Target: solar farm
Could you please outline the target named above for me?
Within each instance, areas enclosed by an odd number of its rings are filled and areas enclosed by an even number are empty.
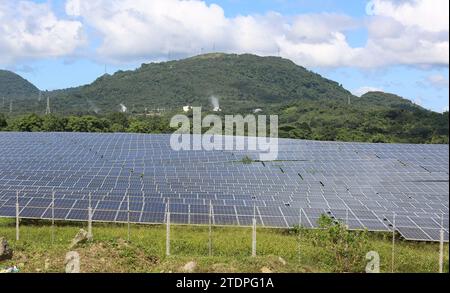
[[[346,223],[351,230],[388,231],[396,230],[405,240],[424,241],[439,241],[440,229],[444,228],[444,239],[448,242],[449,220],[449,145],[382,144],[327,142],[280,139],[278,160],[262,162],[255,151],[173,151],[170,146],[170,135],[59,133],[0,133],[0,217],[14,219],[17,215],[16,202],[20,219],[33,219],[71,221],[87,221],[92,208],[92,222],[103,222],[149,224],[163,224],[169,211],[171,223],[183,225],[208,225],[210,219],[215,226],[251,226],[255,217],[259,227],[288,228],[298,225],[315,229],[322,214]],[[253,158],[250,163],[243,163],[243,157]]]

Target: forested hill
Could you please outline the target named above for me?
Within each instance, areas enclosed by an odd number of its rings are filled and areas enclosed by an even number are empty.
[[[187,105],[203,106],[205,110],[212,110],[211,98],[217,99],[224,113],[250,113],[257,109],[268,110],[294,102],[303,101],[330,101],[345,105],[349,99],[354,103],[370,107],[383,106],[413,106],[411,102],[396,96],[373,93],[357,98],[339,84],[295,64],[289,60],[277,57],[263,57],[247,54],[241,55],[231,54],[213,53],[181,60],[159,63],[143,64],[139,69],[131,71],[119,71],[112,75],[103,75],[90,85],[44,93],[50,96],[53,111],[59,113],[109,113],[121,110],[123,105],[131,112],[138,114],[157,109],[178,110]],[[6,97],[10,96],[15,97],[19,94],[34,97],[33,103],[18,104],[13,112],[45,112],[46,100],[42,99],[38,104],[38,89],[16,75],[5,71],[7,77],[0,87],[0,93],[5,92]]]
[[[203,107],[203,111],[207,112],[213,109],[212,100],[218,100],[223,114],[251,114],[257,109],[262,114],[275,114],[279,115],[281,137],[324,140],[431,143],[448,143],[448,112],[442,114],[427,110],[399,96],[381,92],[371,92],[359,97],[353,95],[339,84],[301,67],[286,59],[275,57],[262,57],[246,54],[242,55],[213,53],[194,57],[182,60],[158,63],[144,64],[137,70],[129,71],[119,71],[112,75],[104,75],[91,84],[75,88],[60,90],[44,94],[50,96],[52,113],[62,116],[75,115],[93,115],[88,121],[74,120],[79,126],[66,126],[67,120],[58,122],[58,130],[97,131],[170,132],[168,125],[169,118],[175,113],[182,112],[182,107],[187,105]],[[49,130],[53,128],[42,128],[39,123],[46,124],[35,117],[25,123],[12,119],[19,114],[31,113],[44,114],[47,100],[38,101],[36,94],[34,99],[15,103],[11,114],[6,105],[0,111],[7,114],[8,126],[3,129],[16,130]],[[118,112],[126,108],[127,122],[105,121],[96,124],[94,117],[108,117],[109,114]],[[91,127],[85,126],[90,124],[102,126]]]
[[[8,100],[12,99],[16,100],[17,99],[29,99],[34,98],[38,99],[39,89],[31,83],[20,76],[12,72],[4,70],[0,70],[0,98],[2,99],[4,98]]]
[[[117,111],[122,103],[131,111],[144,112],[145,108],[152,109],[160,108],[171,109],[179,109],[186,105],[193,105],[211,108],[210,97],[215,97],[220,101],[222,110],[229,113],[246,112],[268,105],[280,104],[301,99],[314,99],[327,98],[345,101],[350,93],[335,82],[324,78],[299,66],[288,60],[275,57],[260,57],[253,55],[243,55],[221,54],[217,53],[198,56],[178,61],[145,64],[135,71],[120,71],[111,76],[107,75],[102,76],[92,84],[63,92],[58,92],[57,98],[64,101],[57,105],[62,111],[91,109],[95,106],[101,112]]]

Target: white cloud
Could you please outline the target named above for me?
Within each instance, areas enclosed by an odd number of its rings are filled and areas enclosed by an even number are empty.
[[[449,86],[449,79],[446,77],[440,74],[434,74],[436,75],[432,75],[428,76],[427,81],[428,84],[434,87],[439,88],[448,88]]]
[[[448,66],[449,62],[449,0],[408,0],[397,1],[379,0],[372,0],[373,9],[371,15],[368,20],[367,25],[369,35],[367,43],[358,63],[362,63],[366,59],[366,67],[371,67],[388,65],[392,64],[413,65],[441,65]]]
[[[328,13],[299,15],[291,19],[274,12],[270,12],[264,15],[250,15],[227,18],[222,8],[215,4],[209,5],[202,1],[194,0],[181,1],[174,0],[68,0],[66,4],[66,14],[77,16],[85,23],[96,30],[102,36],[102,43],[96,52],[103,57],[118,61],[143,58],[152,59],[165,57],[168,53],[182,55],[194,55],[199,53],[201,48],[211,52],[213,45],[219,51],[241,53],[253,53],[261,55],[274,55],[279,54],[305,66],[338,66],[350,64],[360,50],[350,47],[343,32],[357,27],[357,22],[348,16]]]
[[[94,28],[101,35],[102,43],[98,49],[98,54],[107,58],[128,60],[133,58],[165,56],[170,52],[174,54],[187,54],[198,53],[202,47],[212,47],[215,40],[218,46],[223,46],[230,41],[230,20],[225,17],[223,9],[217,5],[207,5],[201,1],[189,1],[167,0],[162,1],[148,0],[67,0],[66,5],[66,14],[73,16],[79,16],[84,23]],[[260,41],[260,36],[256,36]]]
[[[27,1],[0,0],[0,64],[12,64],[17,61],[27,59],[65,56],[74,52],[76,48],[84,43],[84,39],[82,33],[82,23],[78,21],[63,20],[56,17],[48,4],[39,4]]]
[[[449,65],[448,13],[448,0],[406,0],[398,1],[374,0],[372,4],[373,11],[365,23],[345,15],[332,13],[306,14],[289,17],[272,12],[262,15],[254,15],[226,17],[222,8],[214,4],[208,5],[202,0],[66,0],[66,13],[79,19],[87,26],[93,28],[101,38],[101,44],[97,50],[98,55],[111,60],[122,61],[164,58],[170,52],[174,55],[186,56],[198,54],[203,47],[207,51],[211,51],[214,44],[217,51],[241,53],[245,52],[263,55],[274,55],[278,53],[304,66],[338,67],[343,66],[370,68],[396,64],[411,65]],[[366,45],[361,47],[352,47],[347,40],[346,32],[353,29],[366,27],[368,31],[368,39]]]
[[[449,0],[404,0],[400,1],[384,0],[372,0],[373,6],[372,15],[380,15],[394,19],[406,27],[415,27],[421,30],[435,32],[448,31],[449,25]]]
[[[372,0],[371,13],[364,20],[336,13],[303,14],[287,16],[272,12],[262,15],[240,15],[228,18],[220,6],[197,0],[67,0],[65,10],[70,20],[58,18],[48,4],[38,4],[26,1],[0,0],[0,63],[12,63],[20,59],[67,56],[71,54],[85,42],[84,32],[89,32],[91,45],[96,47],[95,58],[118,62],[127,62],[164,59],[168,55],[184,57],[212,51],[214,46],[216,51],[241,53],[253,53],[261,55],[281,55],[301,65],[311,67],[349,67],[372,68],[394,65],[431,66],[449,66],[449,31],[448,0],[404,0],[398,1]],[[367,29],[368,41],[362,46],[351,46],[346,34],[353,29]]]
[[[353,94],[358,97],[360,97],[365,94],[369,92],[381,92],[385,91],[381,88],[374,87],[368,86],[365,86],[358,88],[352,91],[352,95]]]

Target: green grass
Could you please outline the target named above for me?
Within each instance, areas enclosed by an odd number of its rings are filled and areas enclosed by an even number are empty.
[[[258,229],[257,238],[257,257],[251,258],[251,228],[213,228],[213,255],[208,256],[208,227],[172,226],[171,235],[171,256],[165,257],[165,235],[166,229],[164,225],[149,226],[131,225],[131,241],[127,242],[127,227],[123,225],[94,223],[94,241],[77,246],[74,250],[81,254],[81,272],[180,272],[185,264],[190,261],[198,262],[196,272],[260,272],[264,266],[274,272],[331,272],[336,271],[333,253],[325,243],[317,243],[317,236],[326,231],[302,231],[300,246],[298,234],[292,231],[275,229]],[[13,259],[0,263],[0,268],[14,265],[18,266],[21,272],[64,272],[64,259],[71,241],[80,228],[86,229],[86,223],[58,223],[55,232],[55,240],[52,245],[51,228],[48,222],[22,221],[20,229],[20,241],[16,242],[14,221],[0,219],[0,237],[6,237],[14,251]],[[422,243],[397,240],[395,254],[395,272],[438,272],[439,245],[435,243]],[[382,272],[391,272],[391,235],[383,233],[369,233],[369,243],[366,249],[377,251],[380,255]],[[448,273],[448,245],[445,245],[445,269]],[[280,257],[287,262],[280,261]]]

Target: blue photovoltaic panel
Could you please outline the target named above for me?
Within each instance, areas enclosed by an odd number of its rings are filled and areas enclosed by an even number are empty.
[[[282,228],[300,224],[306,227],[317,227],[319,218],[324,214],[347,224],[350,229],[367,229],[371,231],[391,231],[394,227],[393,219],[395,214],[395,228],[406,240],[439,241],[441,227],[444,229],[444,237],[448,242],[449,182],[449,145],[380,144],[331,142],[279,139],[278,160],[243,164],[242,159],[246,156],[259,161],[258,153],[250,150],[228,151],[175,151],[170,148],[170,135],[59,133],[0,133],[0,217],[16,217],[16,192],[19,191],[20,218],[51,219],[54,205],[54,218],[60,220],[87,221],[90,197],[93,220],[104,222],[126,222],[129,214],[132,223],[164,223],[168,209],[173,223],[182,224],[205,225],[211,220],[214,225],[231,225],[250,226],[255,214],[259,225]],[[210,203],[214,211],[210,217]],[[56,198],[52,202],[52,192]]]

